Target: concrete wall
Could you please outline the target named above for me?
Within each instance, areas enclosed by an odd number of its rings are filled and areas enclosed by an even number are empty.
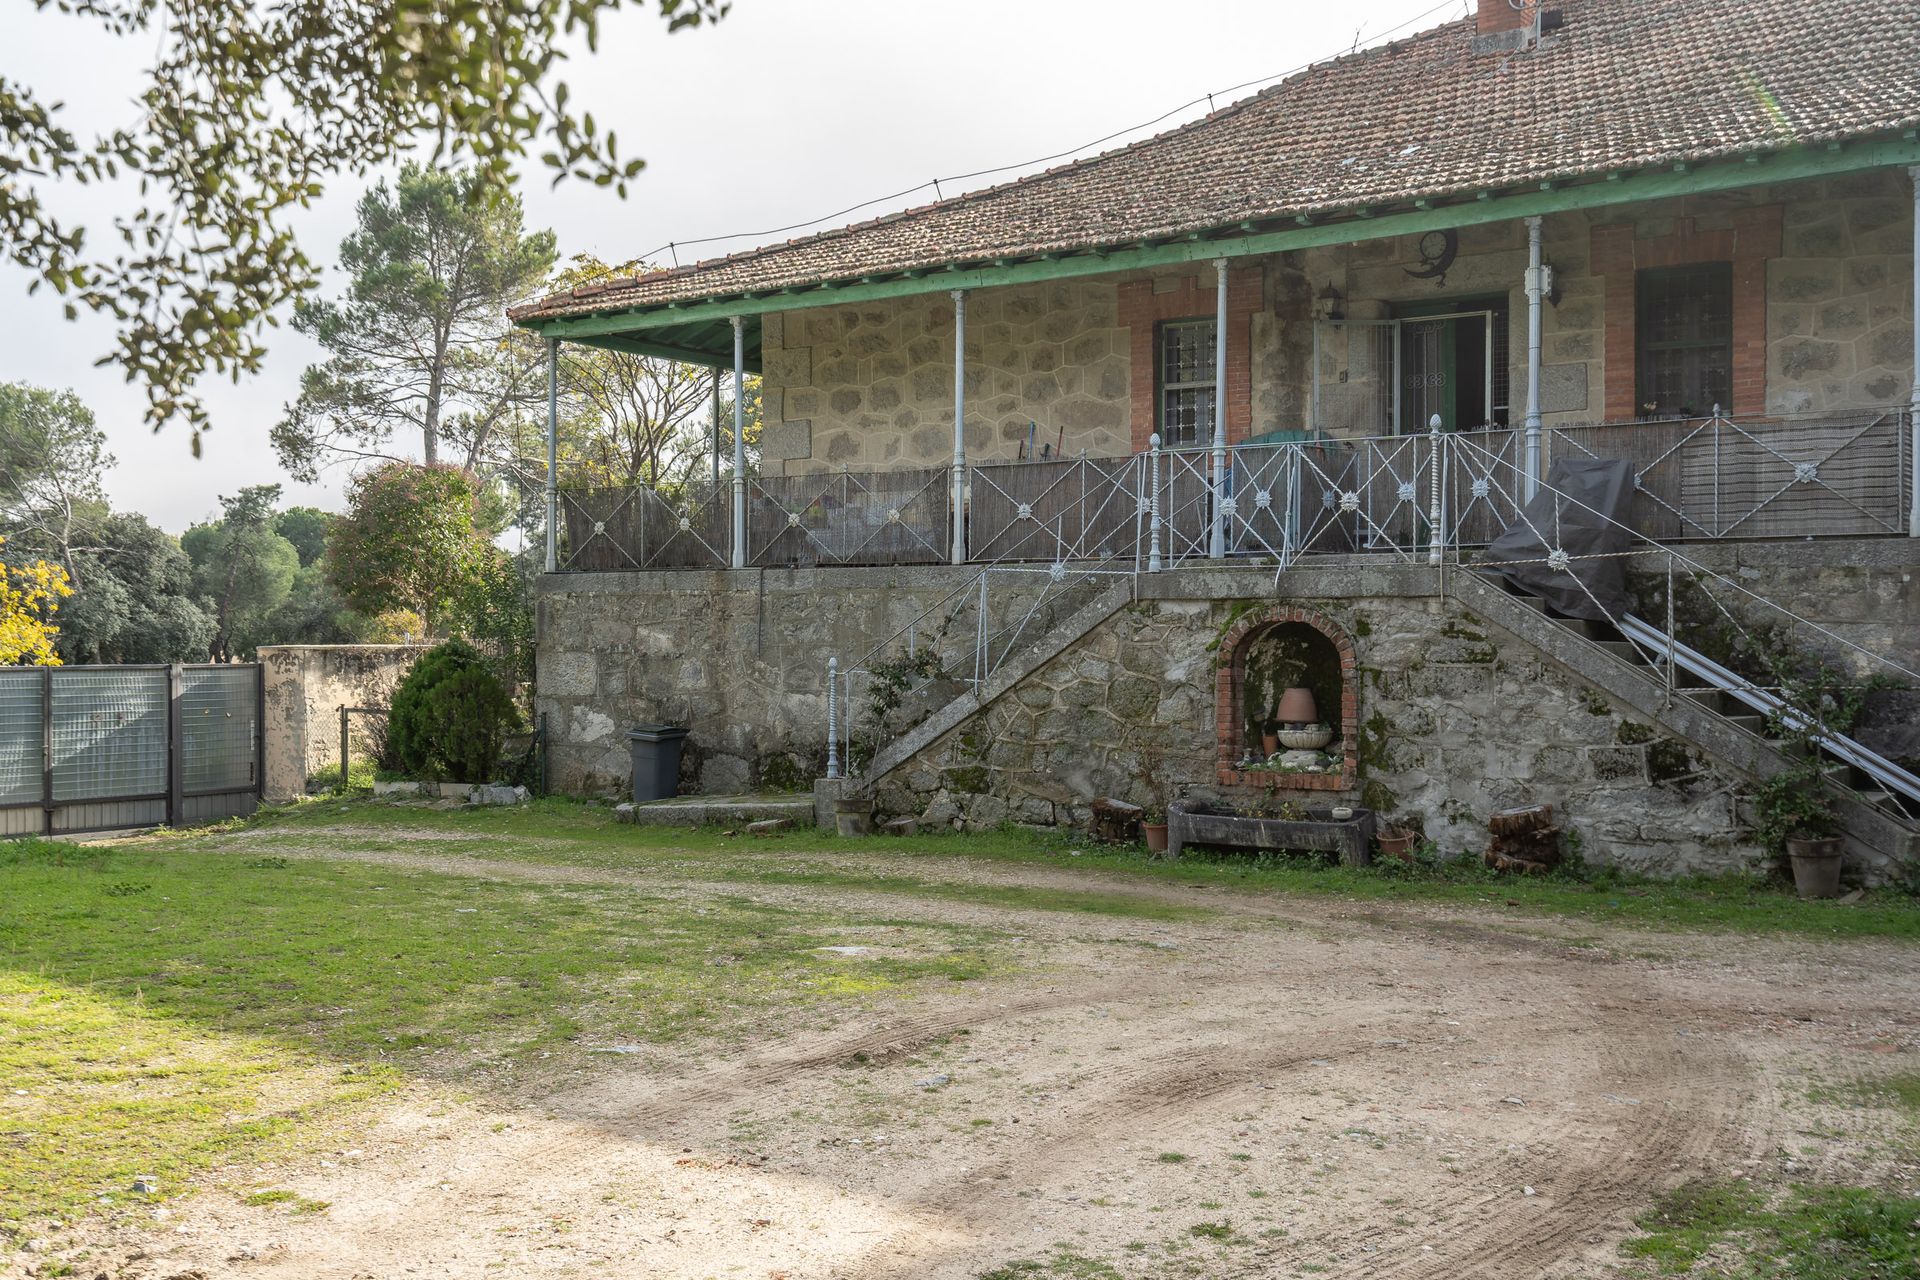
[[[260,649],[265,691],[264,798],[269,802],[284,802],[305,794],[307,777],[321,768],[338,765],[340,707],[387,706],[395,686],[427,646],[389,645],[330,645],[326,646],[265,646]]]
[[[1636,267],[1736,255],[1736,275],[1736,409],[1742,416],[1838,411],[1904,402],[1913,381],[1912,198],[1904,172],[1884,172],[1550,216],[1542,228],[1546,260],[1555,267],[1559,299],[1544,312],[1543,409],[1549,426],[1633,418],[1632,349],[1625,335]],[[768,317],[764,376],[767,467],[789,473],[827,468],[943,465],[952,455],[952,302],[940,294]],[[968,454],[983,459],[1011,459],[1032,420],[1039,439],[1093,455],[1129,452],[1133,347],[1116,309],[1116,287],[1150,277],[1156,289],[1211,284],[1212,269],[1198,265],[1054,284],[977,290],[969,294]],[[1353,320],[1384,319],[1411,305],[1505,297],[1509,311],[1510,422],[1524,415],[1526,366],[1525,225],[1517,220],[1460,229],[1457,256],[1442,278],[1420,279],[1419,238],[1411,235],[1257,258],[1263,293],[1246,337],[1252,369],[1250,430],[1300,429],[1313,416],[1313,296],[1332,283]],[[1341,365],[1322,351],[1323,394],[1336,395]],[[1609,362],[1624,376],[1609,405],[1606,378]],[[1344,424],[1336,412],[1318,425],[1339,432]]]

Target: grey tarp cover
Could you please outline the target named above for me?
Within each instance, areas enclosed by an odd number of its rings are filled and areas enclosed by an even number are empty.
[[[1622,520],[1634,487],[1630,462],[1598,459],[1564,459],[1554,461],[1545,483],[1514,521],[1488,547],[1482,559],[1491,572],[1524,591],[1542,598],[1550,609],[1564,616],[1605,622],[1628,611],[1624,555],[1631,535]],[[1546,562],[1556,549],[1570,557],[1566,569],[1556,569]]]

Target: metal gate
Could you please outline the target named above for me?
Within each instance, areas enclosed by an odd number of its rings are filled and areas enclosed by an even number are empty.
[[[259,664],[0,667],[0,836],[69,834],[160,825],[188,825],[249,814],[258,808],[262,781],[262,670]]]

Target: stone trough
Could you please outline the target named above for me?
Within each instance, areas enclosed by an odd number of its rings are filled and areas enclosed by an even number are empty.
[[[1177,858],[1186,844],[1194,844],[1263,850],[1337,853],[1345,866],[1364,866],[1370,864],[1370,843],[1377,823],[1373,810],[1355,807],[1350,818],[1336,819],[1330,808],[1302,808],[1298,818],[1267,817],[1222,805],[1182,800],[1168,806],[1168,858]]]

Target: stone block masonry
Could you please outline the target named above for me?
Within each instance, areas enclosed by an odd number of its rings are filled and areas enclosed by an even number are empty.
[[[1139,598],[877,781],[881,811],[934,825],[1085,824],[1097,795],[1151,805],[1185,794],[1203,798],[1258,797],[1263,786],[1221,786],[1218,663],[1234,625],[1263,610],[1315,617],[1351,641],[1352,783],[1332,790],[1275,792],[1319,803],[1342,797],[1419,828],[1448,852],[1480,852],[1494,811],[1551,802],[1588,860],[1666,873],[1735,869],[1757,857],[1738,820],[1743,780],[1609,699],[1570,670],[1438,596],[1430,570],[1356,562],[1292,568],[1278,581],[1262,568],[1184,569],[1139,579]],[[548,715],[555,786],[576,794],[620,794],[628,785],[626,727],[661,719],[691,726],[682,789],[720,795],[750,789],[805,788],[825,770],[827,658],[850,662],[977,579],[975,570],[939,567],[553,576],[540,580],[539,709]],[[1912,565],[1886,542],[1783,547],[1767,574],[1794,583],[1801,612],[1869,639],[1880,626],[1920,633],[1920,603],[1906,586]],[[1871,624],[1848,622],[1856,595],[1879,603]],[[1810,590],[1839,572],[1855,587],[1847,593]],[[1742,563],[1765,563],[1767,552],[1748,546]],[[866,714],[856,686],[855,722]]]
[[[1574,674],[1490,630],[1450,601],[1428,597],[1296,600],[1290,606],[1320,614],[1355,637],[1359,732],[1357,785],[1333,795],[1377,810],[1388,820],[1420,830],[1448,853],[1477,854],[1486,846],[1488,817],[1504,808],[1552,802],[1587,859],[1659,875],[1722,871],[1748,866],[1759,856],[1736,816],[1741,782],[1588,689]],[[1219,786],[1211,689],[1220,647],[1245,601],[1153,600],[1132,606],[1007,696],[930,747],[879,785],[880,808],[917,817],[926,825],[1086,824],[1095,795],[1157,807],[1178,796],[1242,802],[1271,796],[1324,804],[1329,793],[1274,780],[1272,785]]]

